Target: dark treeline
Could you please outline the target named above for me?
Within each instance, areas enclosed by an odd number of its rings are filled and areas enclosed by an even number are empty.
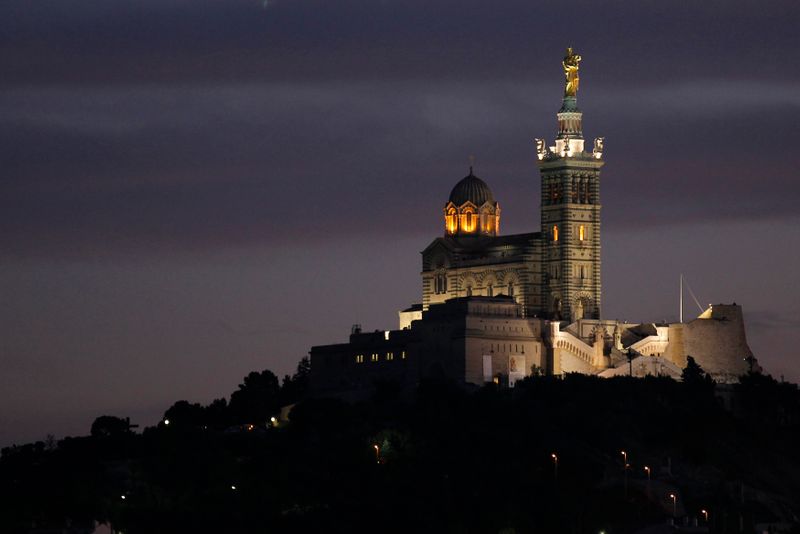
[[[508,390],[491,385],[471,391],[443,381],[423,382],[411,396],[391,384],[377,384],[371,399],[357,403],[305,398],[309,362],[303,361],[295,375],[280,382],[271,372],[251,373],[231,396],[206,406],[180,401],[168,409],[161,423],[135,434],[126,420],[109,416],[97,418],[89,436],[5,448],[0,459],[0,515],[3,532],[30,532],[33,527],[76,525],[99,519],[128,534],[167,532],[430,532],[633,533],[676,516],[676,524],[696,522],[713,533],[755,532],[756,523],[796,523],[800,510],[800,395],[796,385],[750,373],[729,389],[716,386],[700,369],[690,365],[681,383],[665,378],[529,377]],[[296,402],[288,422],[271,423],[281,406]]]

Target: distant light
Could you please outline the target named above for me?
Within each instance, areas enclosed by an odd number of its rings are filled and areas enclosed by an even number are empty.
[[[169,419],[165,419],[164,422],[165,425],[169,425],[170,424],[170,420]]]
[[[126,499],[126,496],[125,495],[121,495],[121,499],[124,500]]]
[[[390,332],[391,331],[384,331],[384,336],[387,341],[389,340]]]
[[[277,426],[278,422],[279,421],[275,418],[277,417],[272,416],[270,419],[270,422],[275,426]]]
[[[235,485],[231,485],[231,490],[235,490],[237,489]]]

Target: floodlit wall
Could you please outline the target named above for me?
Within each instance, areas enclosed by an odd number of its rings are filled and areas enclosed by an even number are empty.
[[[664,355],[680,367],[686,367],[686,356],[692,356],[705,371],[710,373],[719,381],[726,382],[735,381],[737,377],[747,372],[749,368],[748,359],[754,356],[747,343],[741,306],[717,304],[711,307],[698,318],[687,323],[670,325],[669,334],[670,341]]]

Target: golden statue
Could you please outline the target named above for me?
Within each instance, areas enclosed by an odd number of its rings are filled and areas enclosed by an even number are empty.
[[[579,63],[581,60],[581,56],[574,53],[572,48],[570,46],[566,51],[566,55],[562,62],[566,79],[565,96],[576,96],[579,84]]]

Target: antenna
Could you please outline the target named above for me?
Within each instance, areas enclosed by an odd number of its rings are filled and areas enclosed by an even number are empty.
[[[679,310],[679,322],[683,324],[683,275],[681,272],[680,277],[680,285]]]

